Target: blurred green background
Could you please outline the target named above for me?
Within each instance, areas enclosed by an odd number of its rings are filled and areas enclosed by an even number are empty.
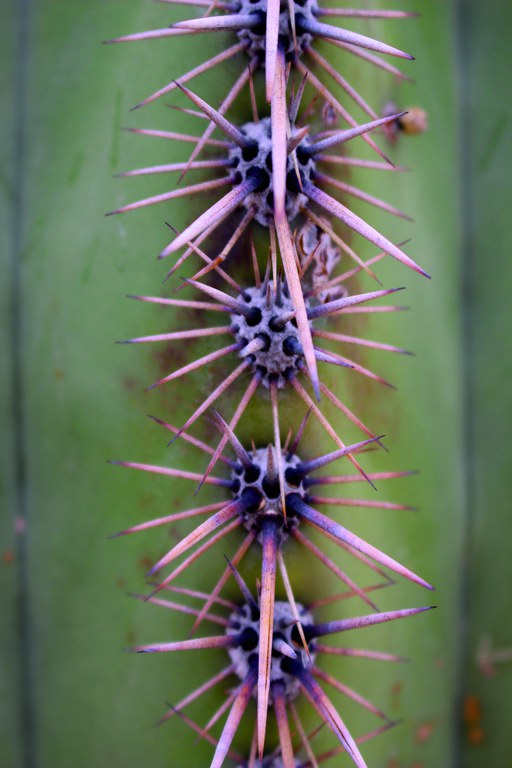
[[[180,424],[219,376],[220,367],[146,395],[142,389],[175,365],[183,352],[113,346],[116,339],[188,326],[193,318],[126,300],[126,293],[161,294],[166,269],[153,258],[170,238],[164,220],[179,228],[204,206],[204,197],[107,220],[102,214],[121,204],[168,188],[168,179],[112,179],[115,173],[145,164],[183,160],[189,154],[183,146],[120,131],[121,125],[197,131],[193,121],[159,103],[131,115],[128,109],[151,92],[223,47],[217,36],[102,47],[103,39],[165,25],[187,12],[141,0],[3,0],[0,32],[2,71],[1,213],[3,374],[2,379],[0,591],[1,599],[0,746],[2,768],[184,768],[208,765],[212,749],[176,718],[157,730],[153,725],[167,707],[221,668],[222,651],[185,656],[136,657],[122,650],[134,643],[185,637],[191,621],[127,597],[127,592],[144,590],[144,572],[162,551],[161,532],[108,542],[106,536],[131,524],[191,505],[191,485],[109,467],[105,460],[117,457],[199,470],[204,458],[179,441],[168,450],[166,434],[144,416],[147,412]],[[398,385],[398,393],[343,376],[347,400],[374,430],[386,433],[391,455],[371,454],[366,465],[375,470],[420,469],[419,476],[382,487],[383,499],[420,506],[420,512],[349,511],[344,518],[359,533],[436,584],[438,609],[429,615],[361,633],[354,644],[406,655],[412,660],[398,668],[366,660],[343,660],[326,667],[403,724],[362,749],[373,768],[502,768],[512,765],[512,733],[509,725],[512,687],[512,648],[509,483],[512,454],[509,436],[511,362],[509,352],[511,267],[509,253],[511,127],[508,66],[512,13],[508,1],[399,0],[392,6],[421,11],[422,19],[358,25],[358,29],[410,50],[418,60],[402,68],[417,82],[401,84],[324,46],[330,60],[356,74],[363,93],[378,110],[391,98],[401,107],[418,105],[428,111],[430,128],[424,136],[403,139],[389,152],[395,161],[413,169],[406,175],[353,172],[351,180],[407,211],[416,220],[411,226],[354,206],[394,241],[413,238],[407,252],[433,275],[430,283],[392,263],[378,272],[388,285],[405,285],[410,311],[361,326],[362,335],[413,349],[416,358],[389,359],[381,352],[361,358]],[[297,597],[306,600],[337,588],[322,571],[303,584],[293,549],[288,555]],[[194,83],[199,93],[217,104],[243,59]],[[382,596],[382,609],[426,604],[432,597],[401,583]],[[183,583],[205,588],[222,568],[221,550]],[[240,428],[244,437],[270,438],[261,422],[269,404],[265,398]],[[366,715],[343,703],[355,736],[370,729]],[[202,723],[222,700],[221,695],[190,711]],[[332,448],[317,429],[304,452]],[[283,419],[298,419],[294,400],[283,398]],[[203,490],[203,503],[220,495]],[[349,765],[342,756],[327,765]]]

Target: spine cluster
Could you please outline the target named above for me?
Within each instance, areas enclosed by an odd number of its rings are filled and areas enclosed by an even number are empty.
[[[164,247],[159,258],[173,261],[166,276],[195,292],[196,297],[133,296],[139,301],[160,304],[198,319],[195,327],[133,338],[125,343],[182,345],[189,360],[147,387],[173,386],[193,371],[206,371],[215,385],[191,413],[155,419],[171,438],[187,442],[198,455],[198,472],[131,461],[112,462],[143,472],[190,480],[198,492],[204,484],[217,487],[218,501],[197,505],[192,490],[189,508],[126,528],[118,536],[188,521],[188,531],[150,568],[151,590],[145,601],[195,617],[188,639],[152,643],[134,649],[144,654],[224,648],[226,666],[166,712],[163,721],[177,714],[212,745],[211,767],[218,768],[230,760],[247,768],[313,768],[343,753],[359,768],[366,765],[358,745],[396,724],[371,702],[323,669],[321,660],[333,655],[399,662],[400,656],[342,645],[342,633],[418,614],[428,607],[378,611],[378,595],[399,577],[432,589],[421,576],[345,526],[322,508],[409,509],[376,496],[372,500],[329,494],[329,489],[368,483],[375,490],[381,481],[403,477],[409,472],[367,472],[363,453],[383,450],[383,436],[372,431],[347,405],[342,385],[332,388],[321,378],[323,364],[346,369],[344,376],[361,376],[386,385],[382,377],[357,362],[346,349],[369,348],[404,355],[406,350],[346,333],[346,315],[395,312],[402,307],[382,301],[402,288],[379,283],[378,263],[388,256],[421,275],[429,276],[408,254],[350,208],[353,197],[401,218],[406,215],[363,190],[338,179],[339,171],[354,166],[397,171],[374,138],[380,131],[396,131],[404,119],[402,111],[380,116],[351,82],[318,51],[318,41],[327,42],[368,66],[382,68],[398,79],[405,76],[389,61],[413,57],[387,44],[342,27],[343,19],[402,18],[413,15],[400,11],[323,7],[315,0],[166,0],[187,6],[200,15],[164,28],[118,37],[113,43],[188,35],[196,45],[204,33],[231,33],[231,46],[144,98],[139,107],[176,92],[187,101],[185,109],[203,130],[200,136],[138,128],[135,132],[195,146],[187,160],[128,171],[125,176],[180,173],[170,191],[128,204],[111,213],[118,214],[204,192],[218,197]],[[289,559],[301,556],[308,565],[310,579],[320,582],[327,571],[340,582],[341,592],[306,601]],[[198,96],[202,73],[218,67],[224,80],[228,62],[242,63],[219,107]],[[339,692],[369,712],[376,724],[367,732],[353,736],[328,691]],[[188,717],[187,706],[219,685],[226,693],[222,704],[205,725]],[[255,445],[242,424],[257,403],[266,403],[268,443]],[[190,589],[180,578],[196,566],[212,577],[209,592]],[[333,733],[333,747],[322,754],[314,746],[319,721]],[[332,423],[337,411],[361,437],[350,443]],[[371,259],[361,258],[351,236],[368,240],[378,251]],[[242,718],[253,718],[252,740],[245,744],[235,737]],[[317,727],[309,733],[303,721],[301,698],[316,712]],[[214,438],[204,442],[194,432],[204,418],[214,424]],[[349,571],[355,559],[368,572],[369,583],[361,587]],[[357,294],[351,282],[358,274],[376,282],[373,290]],[[332,449],[322,454],[309,434],[323,429]],[[217,347],[205,355],[193,353],[195,344],[208,336]],[[372,153],[369,159],[345,155],[348,142]],[[197,183],[183,182],[184,177],[206,169],[213,178]],[[321,620],[325,605],[337,605],[338,620]],[[282,415],[291,401],[300,415],[292,424]],[[356,618],[347,615],[347,601],[363,603]],[[247,113],[243,121],[229,119],[232,106]],[[222,542],[226,559],[214,563],[217,542]],[[204,621],[214,626],[214,634],[196,634]],[[336,544],[336,555],[322,547],[323,541]],[[188,278],[182,276],[197,259],[200,263]],[[340,641],[335,645],[323,644],[330,634]],[[257,580],[249,564],[259,562]],[[269,722],[278,735],[269,739]],[[335,473],[341,461],[345,474]]]

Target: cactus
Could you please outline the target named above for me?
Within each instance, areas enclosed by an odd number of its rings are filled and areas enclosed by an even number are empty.
[[[199,669],[120,654],[118,649],[157,638],[184,639],[191,623],[126,597],[125,592],[139,590],[143,575],[161,553],[161,541],[130,537],[120,547],[103,539],[138,516],[145,519],[183,508],[190,486],[177,482],[170,497],[165,483],[148,483],[142,473],[116,475],[101,459],[136,454],[151,463],[171,464],[197,471],[196,460],[180,440],[167,450],[157,428],[143,420],[142,413],[190,412],[205,384],[198,375],[189,387],[159,388],[150,405],[141,390],[181,362],[156,350],[130,357],[110,342],[141,332],[141,306],[121,299],[124,293],[154,294],[156,268],[151,259],[166,241],[159,217],[102,222],[101,213],[127,198],[127,186],[109,181],[108,173],[161,160],[161,152],[116,131],[118,123],[144,125],[143,112],[125,120],[127,109],[168,75],[170,63],[155,56],[155,42],[145,49],[99,49],[97,41],[120,30],[149,28],[163,9],[106,3],[70,8],[49,1],[43,9],[28,3],[10,11],[22,34],[3,45],[4,55],[16,48],[12,69],[19,111],[6,110],[6,121],[17,124],[17,152],[12,152],[14,130],[2,146],[9,179],[19,182],[5,236],[12,231],[14,307],[3,326],[10,332],[13,378],[5,383],[5,411],[15,415],[5,436],[5,495],[13,504],[15,520],[4,518],[2,585],[8,608],[1,637],[16,660],[2,680],[8,765],[64,765],[70,762],[99,766],[208,764],[212,750],[175,718],[157,732],[149,728],[171,696],[176,702],[219,670],[219,664],[205,655]],[[499,609],[500,592],[493,583],[495,549],[505,545],[506,517],[497,534],[493,525],[503,498],[495,467],[506,466],[507,442],[498,442],[499,452],[476,440],[484,424],[494,439],[500,428],[492,399],[468,414],[471,440],[462,451],[461,380],[475,399],[485,389],[480,370],[503,372],[505,355],[493,355],[483,331],[506,281],[494,279],[487,253],[504,250],[487,183],[508,184],[491,148],[478,167],[475,137],[489,138],[492,150],[505,140],[483,79],[465,85],[483,107],[477,116],[462,112],[463,167],[453,152],[459,138],[447,118],[456,99],[451,52],[459,30],[446,4],[434,3],[419,21],[395,24],[393,43],[416,54],[414,89],[397,91],[386,75],[374,87],[364,70],[365,96],[375,87],[377,99],[420,103],[429,112],[430,132],[419,139],[398,142],[392,159],[415,168],[410,177],[371,176],[372,191],[415,216],[413,251],[434,277],[433,286],[407,275],[407,299],[413,319],[387,316],[385,340],[416,352],[416,361],[372,357],[385,377],[400,384],[400,393],[381,392],[371,383],[349,394],[359,416],[393,439],[389,470],[421,468],[420,476],[391,483],[386,498],[401,504],[419,501],[421,515],[357,518],[357,533],[408,564],[441,588],[441,611],[414,622],[372,629],[372,647],[412,655],[413,663],[376,674],[333,660],[332,674],[407,722],[363,746],[369,765],[453,764],[496,765],[508,749],[503,707],[508,671],[498,652],[509,644]],[[474,72],[500,45],[505,28],[498,9],[484,12],[471,3],[461,50],[460,70]],[[483,300],[471,316],[464,378],[460,377],[456,253],[471,224],[478,232],[467,283]],[[483,526],[478,542],[464,515],[456,465],[480,467],[464,480],[474,519]],[[154,305],[144,317],[144,327],[182,329],[181,319]],[[418,589],[397,584],[382,604],[389,609],[418,600]],[[458,589],[465,566],[459,552],[471,553],[477,571],[464,578],[471,597],[468,611]],[[466,174],[463,231],[455,214],[454,199],[462,166]],[[244,431],[263,441],[261,423],[269,405],[255,407]],[[173,203],[173,226],[183,227],[190,215],[190,202]],[[467,615],[470,629],[466,637],[453,634],[454,617]],[[402,285],[403,268],[390,264],[385,285]],[[368,189],[369,173],[354,169],[350,182]],[[382,455],[370,454],[364,470],[382,472]],[[172,56],[191,55],[189,43],[172,40]],[[153,112],[151,126],[169,127],[164,108]],[[353,328],[367,338],[379,338],[379,325]],[[281,419],[294,420],[295,412],[288,402],[280,408]],[[315,439],[325,453],[333,447],[318,429]],[[304,600],[313,601],[316,583],[307,581]],[[201,340],[197,355],[212,351],[207,340]],[[173,116],[186,131],[187,116]],[[212,710],[194,713],[204,723]],[[322,592],[334,587],[322,576]],[[403,239],[401,224],[391,239]],[[295,589],[301,573],[291,571]],[[489,504],[480,489],[489,486]],[[477,363],[467,357],[469,343]],[[480,667],[472,665],[479,650]]]

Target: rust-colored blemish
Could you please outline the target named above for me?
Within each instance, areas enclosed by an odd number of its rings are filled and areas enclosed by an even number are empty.
[[[138,383],[134,377],[127,375],[122,378],[122,384],[123,388],[129,392],[141,389]]]
[[[219,435],[219,431],[214,422],[213,419],[204,419],[202,425],[202,437],[204,441],[208,444],[212,444],[212,440],[218,442],[220,438]],[[236,382],[232,390],[233,398],[240,398],[242,394],[239,394],[238,384]]]
[[[62,380],[64,377],[64,373],[60,368],[56,368],[54,372],[55,379],[58,381]]]
[[[401,705],[400,701],[403,688],[402,682],[398,681],[393,684],[391,691],[391,708],[395,710],[399,709]]]
[[[474,727],[468,731],[467,738],[469,743],[475,745],[481,744],[485,739],[485,735],[483,729],[480,727]]]
[[[5,566],[6,565],[10,565],[13,563],[14,559],[14,553],[12,550],[8,549],[3,551],[2,556],[2,560]]]
[[[463,718],[467,728],[467,739],[468,743],[475,745],[481,744],[484,740],[485,736],[481,723],[482,717],[482,706],[480,701],[476,695],[469,695],[464,699],[463,710]]]
[[[153,506],[155,502],[155,498],[154,494],[150,493],[142,494],[138,497],[137,506],[142,509],[146,509],[149,507]]]
[[[423,743],[427,741],[431,736],[435,725],[431,722],[425,722],[420,724],[417,728],[415,732],[415,739],[417,743]]]
[[[400,766],[398,760],[394,758],[393,758],[386,763],[386,768],[400,768]]]
[[[188,359],[187,344],[170,343],[162,350],[154,351],[153,356],[158,365],[159,370],[162,374],[166,375],[179,368],[187,362],[191,362]]]
[[[119,588],[125,588],[126,586],[126,581],[124,577],[118,577],[116,580],[116,586]]]
[[[138,566],[145,572],[147,572],[153,565],[153,559],[148,556],[141,556],[138,561]]]
[[[480,724],[482,717],[482,708],[479,699],[474,695],[469,695],[464,699],[463,714],[464,721],[468,727],[473,727]]]

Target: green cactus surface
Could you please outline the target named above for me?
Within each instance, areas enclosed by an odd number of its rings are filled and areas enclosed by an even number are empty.
[[[144,165],[185,160],[188,154],[179,144],[132,135],[123,126],[195,131],[193,117],[157,105],[129,113],[130,108],[156,88],[220,50],[219,35],[203,36],[198,44],[185,38],[117,46],[101,45],[104,39],[165,25],[185,15],[173,7],[144,0],[6,0],[0,32],[2,70],[7,76],[0,96],[2,108],[0,244],[3,252],[0,336],[4,344],[1,402],[0,633],[0,765],[5,768],[188,768],[209,765],[212,749],[177,718],[155,729],[166,708],[221,669],[225,650],[152,657],[124,652],[136,644],[185,638],[190,620],[131,598],[145,589],[144,575],[174,535],[163,528],[109,542],[108,536],[136,523],[191,506],[192,485],[109,466],[108,460],[119,459],[177,466],[197,472],[204,457],[182,440],[167,448],[168,436],[146,413],[180,424],[223,374],[222,362],[148,393],[144,388],[190,358],[182,345],[124,347],[114,341],[195,325],[193,312],[128,301],[127,294],[171,295],[179,280],[162,286],[168,266],[154,258],[170,238],[165,221],[180,229],[209,197],[178,200],[121,217],[104,218],[110,209],[169,188],[166,179],[114,179],[115,174]],[[510,227],[510,74],[505,64],[512,24],[509,1],[450,0],[377,2],[370,6],[419,11],[422,17],[399,21],[371,21],[358,28],[415,54],[405,69],[415,82],[399,84],[390,76],[330,48],[329,61],[351,76],[377,111],[392,100],[401,108],[418,106],[428,111],[429,131],[384,147],[395,163],[412,169],[404,175],[353,168],[345,178],[407,212],[415,222],[403,222],[378,211],[368,219],[395,243],[412,238],[407,250],[433,277],[429,282],[391,260],[378,271],[385,287],[406,286],[399,300],[410,310],[351,323],[350,329],[415,352],[412,358],[368,350],[356,358],[398,386],[394,392],[340,369],[323,374],[359,415],[386,440],[390,453],[368,453],[364,466],[371,471],[419,470],[418,474],[378,488],[383,500],[420,507],[419,511],[349,510],[342,519],[356,532],[436,585],[434,596],[402,580],[382,594],[381,609],[437,603],[437,610],[417,618],[360,631],[353,643],[409,657],[407,664],[389,665],[366,659],[329,658],[326,669],[403,723],[362,747],[368,766],[380,768],[511,768],[512,732],[509,722],[512,680],[510,464],[511,356],[509,352],[511,263],[507,233]],[[293,548],[288,561],[297,599],[309,600],[338,588],[326,570],[310,572]],[[239,436],[262,443],[272,440],[269,397],[263,394],[240,426]],[[239,60],[202,76],[201,92],[217,105]],[[212,551],[186,584],[204,590],[222,570],[222,547]],[[349,702],[342,711],[355,735],[370,729],[365,713]],[[308,457],[334,448],[316,425],[303,449]],[[297,424],[303,415],[292,395],[282,395],[282,422]],[[213,711],[210,702],[198,702],[193,715],[204,723]],[[193,346],[199,356],[216,348],[206,337]],[[248,750],[252,730],[246,723],[236,738]],[[220,498],[216,489],[202,488],[201,504]],[[376,289],[366,276],[353,284],[359,291]],[[205,421],[198,431],[205,440],[215,432]],[[347,757],[340,757],[324,765],[350,765]],[[372,489],[357,489],[359,497],[374,498]],[[365,203],[356,201],[354,211],[366,216]],[[332,416],[336,429],[345,430],[345,420]],[[348,428],[348,442],[362,438]],[[331,743],[323,732],[314,744]]]

